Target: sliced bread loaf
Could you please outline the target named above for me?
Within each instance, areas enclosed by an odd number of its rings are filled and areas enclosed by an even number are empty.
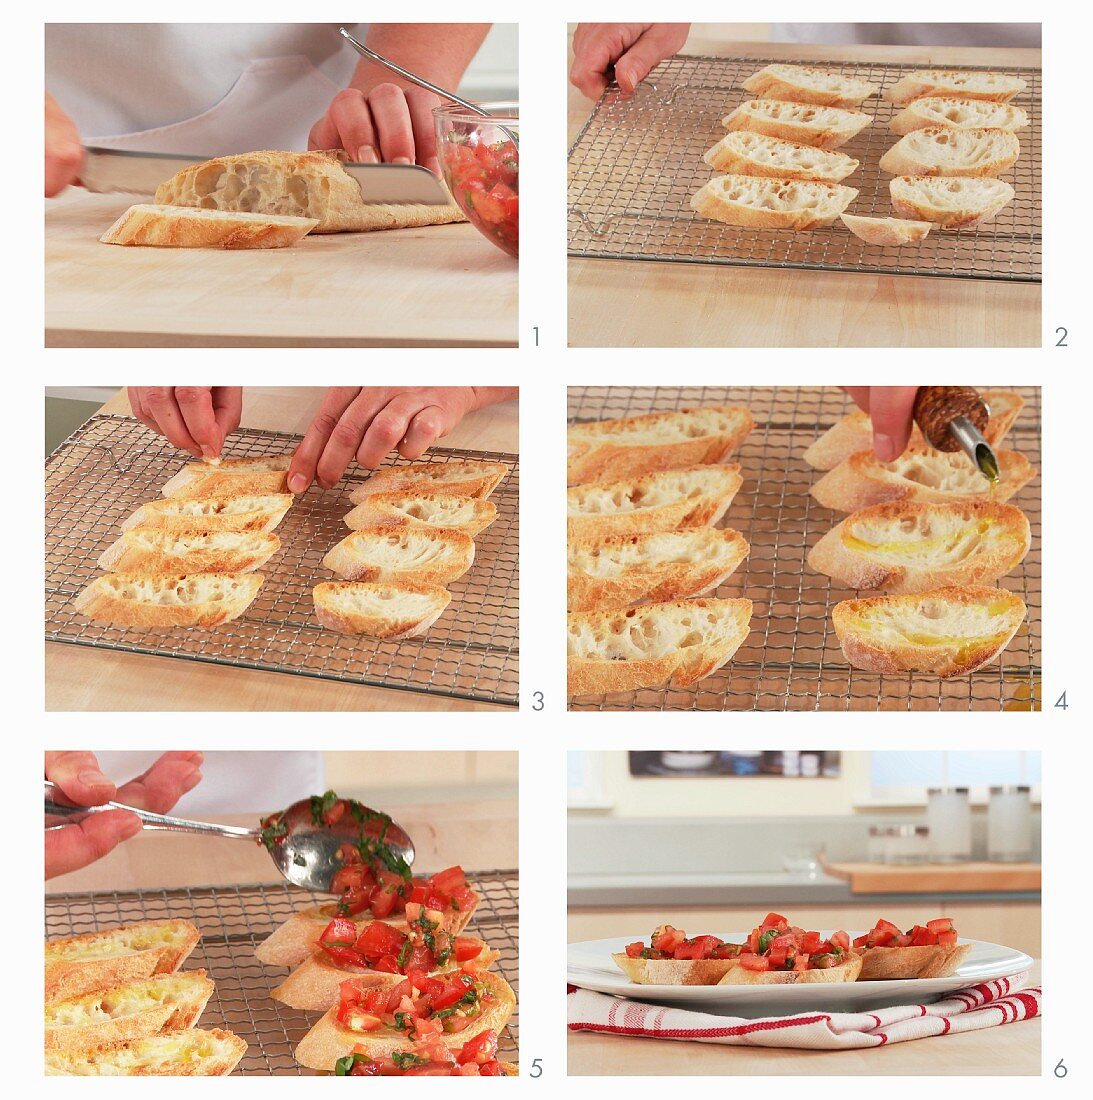
[[[164,498],[184,500],[277,494],[285,494],[287,490],[287,474],[292,458],[291,454],[241,459],[225,459],[217,463],[203,462],[189,464],[173,476],[162,488]]]
[[[1018,139],[1011,131],[999,129],[964,129],[956,130],[940,127],[913,130],[882,156],[879,165],[883,172],[899,176],[989,177],[1001,175],[1017,161],[1020,151]]]
[[[751,94],[768,99],[821,105],[840,108],[853,107],[880,92],[880,86],[860,78],[845,76],[839,73],[812,67],[787,64],[770,64],[745,80],[742,87]]]
[[[838,183],[857,169],[860,162],[842,154],[745,130],[731,131],[704,155],[704,161],[718,172],[788,179],[802,179]]]
[[[1022,108],[1009,104],[942,96],[926,96],[912,101],[891,119],[889,126],[894,132],[903,135],[919,129],[941,127],[959,130],[990,128],[1015,131],[1026,127],[1029,122],[1028,115]]]
[[[727,224],[754,228],[808,230],[831,224],[858,194],[856,189],[840,185],[801,180],[784,180],[742,175],[727,175],[714,178],[701,188],[691,200],[692,209],[698,214]]]
[[[100,1076],[220,1076],[230,1074],[246,1052],[248,1044],[234,1033],[220,1029],[190,1028],[102,1045],[63,1051],[47,1051],[45,1057],[45,1075]]]
[[[182,533],[157,529],[138,529],[125,533],[100,556],[98,566],[105,571],[152,573],[248,573],[260,567],[281,547],[280,539],[274,534],[231,531]]]
[[[129,246],[144,246],[174,248],[204,248],[230,250],[280,248],[294,245],[320,223],[313,219],[241,212],[237,213],[170,205],[138,204],[129,208],[100,238],[101,243]]]
[[[367,497],[375,493],[406,492],[461,496],[487,499],[507,473],[509,468],[502,464],[471,460],[452,460],[447,462],[426,463],[385,467],[373,471],[367,480],[353,490],[349,498],[356,504],[363,503]]]
[[[730,131],[745,130],[829,150],[842,146],[872,123],[872,117],[866,113],[835,108],[765,99],[754,99],[742,103],[723,119],[723,125]]]
[[[93,620],[126,627],[147,628],[180,626],[209,627],[233,620],[243,613],[257,595],[264,578],[256,574],[201,573],[181,575],[138,573],[121,573],[97,578],[80,593],[72,607]]]
[[[124,521],[121,529],[126,532],[135,529],[158,529],[178,533],[235,531],[242,532],[269,533],[277,527],[293,503],[293,495],[285,493],[251,496],[215,497],[203,499],[165,499],[146,503]]]
[[[389,525],[379,525],[353,532],[329,551],[323,559],[323,565],[345,580],[378,581],[401,583],[405,581],[439,585],[455,580],[470,568],[474,560],[475,546],[473,539],[460,531],[433,527],[393,527]]]
[[[931,222],[887,217],[867,217],[850,215],[842,213],[840,219],[853,235],[869,244],[881,246],[897,246],[910,243],[919,243],[925,239],[933,226]]]
[[[1004,181],[991,178],[916,176],[896,176],[889,184],[893,207],[903,217],[928,221],[948,230],[970,227],[990,222],[1013,198],[1015,193],[1013,187]]]
[[[968,100],[981,100],[1005,103],[1026,89],[1028,82],[1016,75],[995,73],[943,70],[918,70],[910,73],[884,92],[884,99],[898,106],[904,106],[922,97],[957,97]]]
[[[444,612],[451,600],[451,594],[439,585],[377,582],[325,582],[313,587],[313,597],[317,620],[326,628],[348,634],[361,634],[389,640],[399,640],[423,634]]]
[[[381,524],[436,527],[461,531],[472,537],[496,520],[497,507],[489,501],[471,497],[450,496],[393,492],[372,494],[350,511],[343,520],[350,529],[357,530]]]

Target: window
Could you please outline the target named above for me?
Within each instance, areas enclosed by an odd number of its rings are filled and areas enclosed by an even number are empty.
[[[1039,801],[1041,776],[1041,758],[1038,752],[987,752],[875,751],[870,754],[870,790],[865,801],[869,803],[925,803],[929,787],[952,786],[968,787],[973,801],[986,801],[991,786],[1026,784],[1031,787],[1033,801]]]
[[[571,751],[567,753],[567,784],[569,809],[608,809],[611,804],[607,798],[604,777],[603,755],[599,753]]]

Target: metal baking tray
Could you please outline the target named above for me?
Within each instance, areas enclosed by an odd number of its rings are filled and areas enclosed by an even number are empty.
[[[855,406],[838,388],[736,387],[637,388],[570,388],[568,422],[590,421],[713,404],[745,404],[757,423],[738,453],[727,461],[740,463],[744,483],[720,525],[741,531],[751,545],[749,558],[712,596],[750,598],[755,606],[749,636],[726,667],[687,689],[664,688],[571,699],[571,710],[951,711],[1040,709],[1041,569],[1040,388],[1014,387],[1027,402],[1002,447],[1025,454],[1037,473],[1011,502],[1025,511],[1031,526],[1031,549],[1021,566],[996,583],[1019,594],[1029,609],[1026,622],[996,662],[971,675],[946,681],[914,674],[885,675],[852,669],[845,660],[830,620],[835,603],[855,596],[807,567],[807,551],[844,516],[818,505],[808,491],[820,475],[801,458],[809,444]]]
[[[695,215],[689,200],[715,173],[701,158],[725,133],[721,119],[748,97],[741,83],[760,68],[785,59],[762,57],[714,57],[678,55],[659,64],[631,98],[621,96],[616,84],[609,85],[569,151],[569,252],[572,256],[1002,280],[1012,282],[1041,281],[1041,70],[995,66],[991,71],[1021,75],[1029,85],[1013,102],[1027,111],[1030,125],[1018,133],[1022,156],[1004,177],[1016,190],[1015,198],[988,225],[955,232],[934,231],[919,245],[876,247],[860,241],[838,221],[830,227],[800,233],[729,226]],[[839,150],[861,162],[857,171],[842,182],[860,190],[847,212],[867,216],[892,216],[887,174],[880,172],[879,159],[899,138],[887,126],[898,109],[874,96],[860,108],[876,117],[873,124]],[[819,60],[797,62],[864,78],[887,88],[922,66]]]
[[[254,955],[255,947],[297,910],[331,900],[327,897],[283,883],[180,889],[46,895],[46,938],[76,935],[149,919],[189,919],[200,929],[202,939],[182,968],[206,970],[216,989],[197,1026],[228,1029],[247,1041],[249,1049],[234,1072],[239,1075],[318,1075],[296,1064],[292,1052],[320,1014],[290,1009],[268,996],[288,970],[262,965]],[[501,955],[494,967],[518,993],[518,872],[511,869],[467,873],[468,882],[482,899],[466,931],[487,941]],[[518,1016],[515,1011],[500,1037],[500,1055],[507,1061],[517,1061]]]
[[[335,577],[320,564],[325,553],[349,532],[341,518],[353,507],[348,494],[368,476],[355,466],[336,489],[324,492],[314,486],[298,498],[277,530],[283,547],[260,572],[267,578],[257,598],[240,618],[212,629],[133,630],[98,624],[71,610],[72,600],[99,572],[96,558],[119,535],[121,523],[144,502],[158,498],[163,485],[184,463],[174,446],[129,417],[101,415],[92,418],[59,446],[46,460],[45,513],[46,640],[277,672],[513,706],[518,703],[518,456],[494,452],[433,448],[419,461],[482,460],[503,463],[510,471],[490,498],[498,508],[498,519],[476,537],[476,558],[470,572],[449,585],[453,603],[424,636],[396,642],[344,635],[322,629],[313,616],[312,586]],[[301,437],[283,433],[245,429],[231,435],[224,456],[235,458],[284,453],[295,448]],[[406,465],[398,458],[384,465]]]

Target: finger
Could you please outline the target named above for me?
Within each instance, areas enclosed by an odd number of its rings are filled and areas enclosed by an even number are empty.
[[[183,418],[175,399],[173,387],[147,387],[144,394],[144,403],[158,431],[177,447],[190,453],[197,458],[201,458],[201,449],[186,430]]]
[[[84,162],[84,151],[80,142],[67,138],[47,142],[45,150],[44,173],[44,197],[53,197],[78,178]]]
[[[869,412],[870,396],[871,387],[865,386],[859,386],[857,387],[840,387],[846,392],[862,411]]]
[[[430,446],[450,430],[443,409],[435,405],[430,405],[418,412],[410,422],[404,437],[398,448],[399,453],[403,458],[412,459],[420,458]]]
[[[115,785],[104,775],[94,754],[90,752],[68,751],[64,752],[48,752],[45,756],[45,777],[57,785],[70,802],[76,805],[85,806],[99,805],[114,800],[116,793]]]
[[[45,834],[45,875],[47,879],[82,868],[104,857],[122,842],[131,838],[141,831],[142,823],[135,814],[119,810],[112,810],[87,816],[82,822],[67,824],[56,830],[48,830]]]
[[[873,387],[870,396],[870,415],[873,427],[873,450],[877,458],[885,462],[894,461],[905,449],[910,439],[913,421],[913,406],[917,387]]]
[[[372,469],[380,465],[386,455],[396,448],[405,435],[411,420],[421,408],[421,394],[405,393],[395,397],[377,412],[372,419],[356,453],[358,463],[362,466]]]
[[[308,140],[308,150],[335,150],[341,148],[340,138],[335,124],[328,111],[310,130]]]
[[[439,97],[430,92],[417,88],[406,91],[406,98],[412,126],[416,161],[437,176],[442,175],[438,156],[433,111],[441,102]]]
[[[414,134],[408,105],[403,90],[393,84],[385,83],[374,87],[367,98],[377,136],[381,158],[384,162],[411,164],[415,162]]]
[[[202,457],[207,459],[219,455],[222,443],[220,432],[214,413],[211,387],[176,387],[174,393],[177,406],[189,435],[198,446]]]
[[[199,752],[169,752],[160,757],[142,774],[119,788],[117,800],[138,808],[158,813],[165,813],[172,809],[179,799],[202,780],[201,765],[204,755]]]
[[[579,43],[575,37],[575,55],[570,74],[570,82],[575,86],[589,99],[598,99],[607,86],[607,74],[615,55],[609,40],[609,32],[599,28],[588,31]]]
[[[361,90],[351,88],[340,91],[331,103],[328,113],[337,131],[338,139],[334,146],[344,148],[353,160],[360,163],[376,163],[378,159],[376,148],[377,142],[370,111],[366,98]]]
[[[364,389],[345,411],[330,437],[317,464],[316,475],[320,485],[329,487],[337,483],[357,453],[375,416],[383,407],[384,399]]]
[[[227,436],[237,429],[241,421],[243,392],[242,387],[213,387],[212,392],[212,398],[214,414],[221,436],[221,448]]]
[[[334,430],[337,426],[344,411],[361,392],[360,387],[332,387],[328,392],[318,412],[309,426],[291,461],[287,484],[291,493],[302,494],[316,477],[318,463]]]
[[[140,387],[127,387],[127,395],[133,416],[151,430],[157,431],[156,425],[145,408],[142,399],[142,392]]]
[[[637,86],[664,57],[664,44],[651,35],[644,34],[615,62],[615,77],[621,90],[626,93],[633,93]]]

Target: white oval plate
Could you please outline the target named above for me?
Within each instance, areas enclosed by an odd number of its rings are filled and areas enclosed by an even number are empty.
[[[1033,959],[1020,951],[984,941],[962,939],[958,942],[974,945],[955,976],[943,978],[772,986],[689,986],[641,985],[630,982],[610,958],[613,953],[623,952],[634,937],[617,937],[572,944],[568,947],[567,980],[569,984],[623,997],[728,1016],[748,1018],[813,1011],[863,1012],[896,1005],[929,1003],[941,999],[944,994],[973,984],[1023,973],[1033,965]],[[727,942],[745,942],[748,932],[716,933]],[[864,933],[851,932],[852,938]]]

